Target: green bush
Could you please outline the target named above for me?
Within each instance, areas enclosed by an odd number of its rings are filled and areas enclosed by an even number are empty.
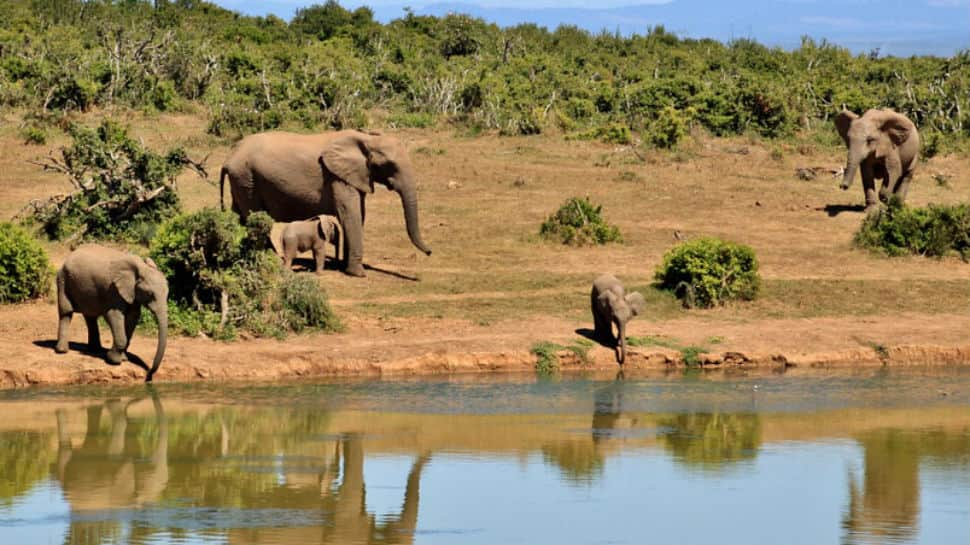
[[[658,148],[665,149],[671,149],[677,146],[688,134],[689,122],[689,114],[670,106],[665,106],[658,113],[646,132],[645,137],[649,143]]]
[[[622,237],[618,227],[608,224],[602,216],[602,206],[598,206],[591,203],[588,198],[573,197],[569,199],[552,215],[540,226],[540,237],[570,245],[576,246],[591,245],[601,245],[613,242],[622,242]]]
[[[74,188],[68,195],[57,195],[43,202],[34,204],[29,220],[38,223],[45,234],[53,240],[72,236],[93,239],[126,239],[140,242],[159,223],[175,215],[181,207],[176,187],[176,177],[191,163],[183,149],[175,148],[163,154],[149,150],[139,141],[130,136],[125,128],[106,119],[97,129],[74,123],[68,130],[73,143],[61,149],[60,158],[50,158],[44,165],[44,169],[64,173]]]
[[[314,278],[295,275],[283,271],[279,257],[271,249],[269,236],[273,221],[265,212],[250,213],[245,226],[239,224],[237,216],[230,212],[209,208],[179,216],[162,225],[151,245],[151,255],[169,280],[171,301],[178,309],[170,314],[171,332],[192,335],[204,334],[221,339],[232,339],[240,329],[259,336],[284,337],[287,333],[308,330],[338,331],[341,327],[328,302],[325,294]]]
[[[325,291],[321,289],[317,280],[312,275],[305,275],[286,273],[278,288],[274,309],[278,313],[280,324],[284,329],[299,332],[306,330],[340,331],[342,326],[329,304]]]
[[[52,271],[46,251],[39,244],[26,230],[12,223],[0,223],[0,303],[15,303],[42,296],[49,292]]]
[[[953,254],[959,255],[965,260],[970,260],[970,204],[952,205],[931,205],[926,208],[913,208],[904,206],[897,199],[892,199],[886,208],[868,216],[863,222],[855,237],[856,244],[865,248],[881,251],[890,256],[912,255],[921,255],[937,257]]]
[[[26,126],[21,131],[21,135],[23,138],[25,144],[36,145],[43,145],[47,143],[48,134],[43,128],[32,126]]]
[[[683,243],[666,253],[661,264],[656,270],[655,277],[658,288],[671,291],[689,307],[707,308],[723,304],[730,300],[753,300],[759,292],[760,280],[756,256],[750,247],[714,238],[702,238]]]

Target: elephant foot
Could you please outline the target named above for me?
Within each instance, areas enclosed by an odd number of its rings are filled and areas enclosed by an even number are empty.
[[[113,349],[107,351],[106,358],[107,362],[112,365],[119,365],[125,361],[126,357],[124,351]]]
[[[55,353],[60,354],[64,354],[68,352],[68,343],[64,342],[65,343],[58,342],[55,346],[54,351],[55,349]]]
[[[865,211],[866,215],[870,215],[878,213],[882,207],[877,202],[873,204],[866,204]]]
[[[360,277],[366,277],[366,272],[361,264],[354,265],[348,265],[344,272],[349,276]]]

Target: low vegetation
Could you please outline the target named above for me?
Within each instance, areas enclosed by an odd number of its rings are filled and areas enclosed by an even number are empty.
[[[617,226],[607,223],[602,213],[602,206],[594,205],[588,197],[584,198],[573,197],[564,202],[562,206],[540,226],[540,236],[544,239],[574,246],[595,245],[601,245],[613,242],[622,242],[622,236]]]
[[[530,351],[537,358],[535,366],[537,375],[551,375],[558,371],[559,367],[559,358],[558,354],[563,351],[568,351],[575,355],[579,360],[581,364],[589,364],[589,350],[594,346],[593,342],[586,339],[577,339],[567,345],[563,345],[547,341],[539,342],[533,345]]]
[[[906,206],[893,199],[887,207],[867,217],[856,234],[855,241],[859,246],[882,252],[890,256],[919,255],[938,257],[956,255],[970,261],[970,204],[948,205],[931,205],[924,208]]]
[[[701,238],[683,243],[667,252],[655,273],[655,278],[658,288],[673,292],[688,308],[708,308],[720,305],[732,300],[752,300],[757,297],[761,284],[756,256],[750,247],[714,238]]]
[[[337,331],[342,327],[330,308],[325,294],[314,279],[300,277],[282,269],[280,259],[270,248],[269,237],[272,221],[267,214],[261,212],[250,215],[245,226],[240,225],[234,213],[208,208],[195,213],[179,216],[162,225],[151,246],[151,255],[169,279],[171,300],[176,309],[170,317],[177,332],[188,334],[202,333],[224,339],[233,338],[240,329],[255,335],[282,337],[288,333],[309,330]]]
[[[248,17],[204,1],[140,0],[108,2],[49,0],[41,2],[3,2],[0,7],[0,107],[41,111],[49,124],[72,112],[121,107],[154,112],[189,111],[207,115],[211,134],[230,137],[288,125],[310,128],[344,128],[376,125],[426,127],[445,121],[474,133],[483,130],[519,135],[553,132],[623,144],[639,142],[663,148],[674,147],[694,127],[719,136],[751,133],[771,138],[789,135],[799,128],[829,127],[831,116],[844,106],[857,112],[882,105],[904,113],[920,126],[932,151],[966,137],[970,120],[970,51],[949,58],[852,55],[847,49],[806,38],[791,52],[739,38],[726,44],[708,39],[683,39],[657,25],[641,35],[625,36],[610,32],[592,33],[567,25],[550,30],[529,23],[504,28],[467,15],[423,16],[410,12],[383,25],[366,6],[350,11],[332,0],[300,9],[290,23],[275,16]]]
[[[46,170],[64,174],[73,188],[70,192],[30,203],[26,209],[26,220],[37,225],[51,239],[77,238],[94,239],[120,239],[143,243],[148,241],[159,223],[173,217],[181,208],[175,179],[188,164],[202,171],[200,165],[189,160],[183,149],[176,148],[162,154],[151,151],[131,136],[123,126],[105,119],[96,129],[80,124],[72,124],[68,130],[72,143],[37,163]]]
[[[5,222],[0,224],[0,303],[15,303],[44,296],[50,291],[52,272],[46,251],[40,245],[25,229],[13,224]]]

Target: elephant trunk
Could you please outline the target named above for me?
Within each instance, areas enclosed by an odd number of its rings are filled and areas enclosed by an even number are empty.
[[[156,316],[158,328],[158,339],[156,352],[150,369],[146,377],[146,382],[151,382],[154,374],[158,368],[164,355],[167,343],[168,319],[166,302],[163,300],[159,302],[149,306],[149,308]]]
[[[843,178],[840,188],[846,190],[849,188],[854,180],[856,172],[864,158],[864,153],[850,150],[848,156]]]
[[[427,255],[431,255],[431,250],[423,241],[420,234],[418,216],[417,198],[416,191],[413,183],[409,183],[398,188],[398,192],[401,197],[408,235],[413,245],[423,252]]]
[[[625,334],[625,323],[620,321],[617,325],[618,333],[617,347],[618,353],[618,364],[623,365],[625,361],[626,335]]]

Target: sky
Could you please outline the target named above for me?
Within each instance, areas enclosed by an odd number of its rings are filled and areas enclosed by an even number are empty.
[[[867,53],[877,49],[883,55],[909,56],[926,54],[948,56],[970,47],[970,0],[584,0],[339,0],[343,6],[352,9],[365,4],[373,9],[378,20],[385,22],[402,16],[406,5],[418,14],[441,15],[451,12],[466,13],[506,27],[530,21],[553,29],[560,24],[575,25],[593,32],[605,30],[624,34],[645,33],[651,26],[660,25],[682,37],[713,38],[724,41],[749,37],[767,45],[795,48],[804,35],[842,45],[857,53]],[[326,0],[213,0],[221,6],[253,15],[274,14],[288,20],[298,8]]]

